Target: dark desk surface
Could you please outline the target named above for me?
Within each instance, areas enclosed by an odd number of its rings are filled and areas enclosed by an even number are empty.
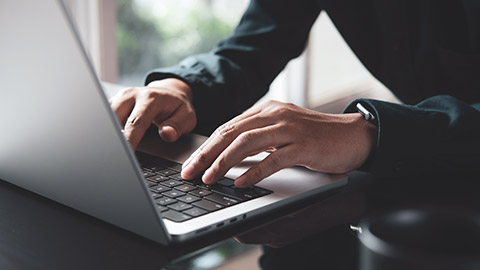
[[[192,242],[187,245],[175,247],[166,247],[69,208],[0,180],[0,269],[146,269],[159,269],[174,259],[226,238],[229,234],[221,234],[214,238]]]

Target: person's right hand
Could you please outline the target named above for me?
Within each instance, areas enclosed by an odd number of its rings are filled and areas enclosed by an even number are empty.
[[[128,88],[121,91],[114,96],[109,101],[119,120],[124,129],[124,134],[134,151],[143,137],[146,131],[153,122],[158,128],[159,134],[164,141],[171,142],[176,141],[180,136],[193,130],[196,125],[197,121],[192,99],[193,99],[191,90],[189,86],[181,80],[171,78],[152,82],[145,87],[140,87]]]

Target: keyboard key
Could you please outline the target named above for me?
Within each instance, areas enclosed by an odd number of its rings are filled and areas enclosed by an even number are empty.
[[[202,189],[199,189],[191,191],[188,193],[199,197],[201,197],[206,196],[211,194],[213,192],[206,190]]]
[[[156,183],[149,181],[147,181],[147,185],[150,187],[157,185],[156,184]]]
[[[155,176],[155,173],[154,173],[147,171],[143,171],[143,174],[144,178],[149,178],[147,177]]]
[[[170,208],[177,211],[181,211],[186,210],[192,207],[192,206],[186,203],[180,202],[179,202],[172,204],[168,205],[168,208]]]
[[[156,205],[157,210],[161,212],[163,212],[168,210],[170,209],[166,207],[161,205]]]
[[[182,178],[180,173],[176,173],[176,174],[171,175],[168,177],[174,180],[183,181],[183,178]]]
[[[208,211],[195,207],[193,207],[189,209],[182,212],[184,213],[194,217],[197,217],[204,214],[208,213]]]
[[[186,195],[181,197],[175,198],[178,200],[186,203],[190,203],[200,200],[200,198],[189,194]]]
[[[162,195],[172,198],[175,198],[185,195],[186,193],[176,190],[169,190],[171,191],[163,192]]]
[[[164,181],[159,184],[161,184],[168,187],[172,188],[176,186],[184,184],[180,181],[174,180],[166,180],[168,181]]]
[[[229,196],[238,200],[243,201],[252,199],[255,197],[251,194],[245,192],[245,189],[232,188],[219,185],[217,185],[211,189],[213,192]]]
[[[158,183],[164,181],[169,180],[169,178],[165,176],[159,175],[153,175],[155,176],[148,177],[147,180],[152,181]]]
[[[196,187],[188,184],[182,184],[184,185],[176,186],[175,189],[185,192],[187,192],[197,189]]]
[[[154,192],[151,192],[151,195],[153,199],[159,199],[157,198],[163,197],[161,195]]]
[[[203,189],[208,190],[212,188],[212,185],[208,185],[204,183],[203,182],[201,179],[196,179],[192,181],[193,184],[198,187]]]
[[[160,193],[168,191],[172,190],[171,189],[165,186],[161,185],[155,185],[157,186],[150,187],[150,190],[154,191],[152,192]]]
[[[230,179],[226,178],[223,178],[223,179],[217,182],[217,184],[225,186],[232,186],[234,185],[234,181]]]
[[[214,193],[210,195],[205,197],[205,199],[218,203],[225,206],[228,206],[236,204],[240,202],[241,201],[224,195]]]
[[[163,218],[166,218],[172,221],[177,222],[181,222],[189,219],[192,217],[183,213],[172,210],[169,210],[161,213]]]
[[[166,197],[160,197],[160,198],[155,200],[156,204],[158,204],[164,206],[177,202],[178,201],[172,198]]]
[[[165,169],[166,167],[159,165],[151,165],[147,168],[149,169],[153,172],[155,172]]]
[[[245,190],[246,193],[250,194],[255,197],[259,197],[272,193],[272,191],[268,190],[258,187],[255,186]]]
[[[160,175],[167,176],[173,175],[178,173],[177,171],[170,168],[165,168],[167,169],[162,169],[155,172]]]
[[[145,172],[152,172],[152,170],[151,170],[147,167],[143,167],[142,165],[142,171]]]
[[[191,204],[194,206],[196,206],[209,211],[214,211],[223,208],[223,206],[217,203],[212,202],[204,199],[201,200],[193,203]]]

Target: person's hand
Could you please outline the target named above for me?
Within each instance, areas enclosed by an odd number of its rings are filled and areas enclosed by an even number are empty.
[[[331,173],[344,173],[358,168],[365,162],[375,145],[377,133],[376,127],[363,119],[359,113],[345,114],[326,114],[302,108],[294,105],[274,101],[270,101],[259,105],[255,106],[218,128],[207,141],[192,154],[183,165],[182,175],[183,179],[192,179],[205,171],[201,179],[207,184],[212,184],[219,180],[228,170],[249,156],[267,150],[273,151],[265,159],[249,169],[234,182],[237,187],[248,187],[281,169],[296,165],[300,165],[316,171]]]
[[[196,115],[192,103],[192,93],[190,87],[182,81],[177,79],[163,79],[165,80],[154,81],[145,87],[128,88],[121,91],[109,100],[110,103],[124,129],[124,134],[134,151],[145,133],[152,123],[158,127],[159,133],[162,139],[168,142],[176,141],[180,136],[193,130],[197,122]]]
[[[238,242],[245,244],[261,244],[276,248],[286,246],[315,235],[320,232],[338,225],[347,224],[351,222],[356,223],[368,211],[367,202],[366,191],[362,190],[346,190],[324,199],[306,208],[300,210],[292,214],[278,219],[265,225],[242,234],[235,237]]]

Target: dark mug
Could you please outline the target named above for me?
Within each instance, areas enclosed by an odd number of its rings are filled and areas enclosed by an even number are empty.
[[[375,214],[361,220],[358,226],[351,226],[357,233],[359,240],[359,270],[386,270],[406,269],[410,270],[423,269],[444,269],[467,270],[480,269],[480,213],[477,211],[454,207],[430,207],[422,207],[395,209]]]

